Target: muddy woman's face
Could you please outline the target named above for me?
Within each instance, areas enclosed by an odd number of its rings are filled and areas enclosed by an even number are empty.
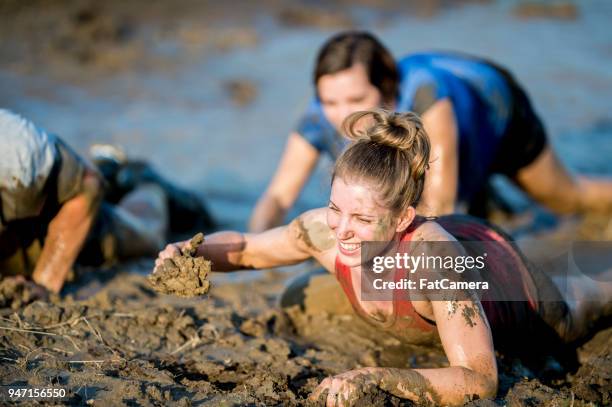
[[[349,266],[356,266],[361,264],[361,243],[368,241],[389,241],[394,238],[398,224],[398,219],[392,215],[391,210],[382,206],[377,196],[375,187],[371,183],[347,182],[337,176],[333,183],[327,213],[327,223],[335,236],[340,259],[343,263]]]
[[[336,129],[340,130],[343,120],[349,115],[357,111],[367,110],[379,107],[382,102],[382,96],[378,88],[370,83],[365,67],[361,64],[356,64],[351,67],[333,74],[329,74],[321,76],[317,84],[317,90],[325,116]]]

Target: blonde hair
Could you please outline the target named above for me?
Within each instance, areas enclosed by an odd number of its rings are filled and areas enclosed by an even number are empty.
[[[400,113],[379,109],[375,110],[354,112],[345,119],[342,126],[344,135],[354,142],[341,154],[336,162],[332,176],[332,182],[337,177],[347,180],[369,181],[377,188],[385,206],[389,208],[396,214],[410,206],[417,206],[424,188],[425,174],[428,167],[430,150],[430,142],[419,116],[412,112]],[[368,123],[361,122],[367,119]]]

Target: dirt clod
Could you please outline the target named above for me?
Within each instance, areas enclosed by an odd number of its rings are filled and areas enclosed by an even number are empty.
[[[207,278],[211,268],[211,262],[201,257],[195,257],[198,246],[204,242],[204,236],[202,233],[198,233],[190,241],[188,245],[182,249],[181,255],[175,256],[170,259],[165,259],[162,265],[156,268],[154,272],[150,275],[148,279],[153,288],[158,292],[165,294],[170,294],[182,297],[192,297],[206,294],[210,287],[210,283]]]

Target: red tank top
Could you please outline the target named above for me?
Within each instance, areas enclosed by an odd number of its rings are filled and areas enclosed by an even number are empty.
[[[527,301],[493,301],[492,298],[501,298],[492,290],[481,298],[481,303],[493,332],[505,332],[531,320],[528,315],[537,310],[537,291],[531,275],[521,256],[510,242],[500,233],[475,218],[461,215],[450,215],[434,219],[443,228],[460,241],[490,241],[496,243],[491,245],[491,251],[505,251],[497,255],[489,256],[489,260],[499,258],[505,259],[504,263],[487,261],[490,285],[502,290],[512,287],[521,290]],[[412,343],[431,341],[431,334],[438,334],[434,324],[417,313],[411,300],[397,294],[399,290],[394,290],[392,317],[385,323],[378,323],[363,310],[357,298],[352,282],[350,268],[341,262],[337,255],[335,262],[336,277],[357,314],[373,325],[381,327],[394,336],[401,338],[409,338]],[[429,219],[417,217],[402,237],[402,241],[406,242],[411,240],[416,229]],[[402,269],[396,271],[395,281],[399,281],[408,271]]]

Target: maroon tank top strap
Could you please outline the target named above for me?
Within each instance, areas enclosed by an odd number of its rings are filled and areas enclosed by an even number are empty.
[[[339,256],[336,256],[335,262],[336,278],[341,286],[347,297],[351,305],[356,312],[360,313],[361,308],[359,302],[356,297],[355,293],[353,289],[352,284],[350,273],[350,268],[344,264],[340,261]]]
[[[399,330],[409,328],[416,328],[424,332],[430,332],[436,329],[434,324],[424,318],[415,310],[411,300],[408,298],[402,298],[402,291],[394,291],[394,306],[396,319],[395,328]],[[409,226],[402,237],[402,242],[407,242],[411,241],[417,228],[427,221],[436,219],[417,215]],[[395,281],[401,281],[402,278],[408,278],[406,268],[400,270],[396,270]]]

